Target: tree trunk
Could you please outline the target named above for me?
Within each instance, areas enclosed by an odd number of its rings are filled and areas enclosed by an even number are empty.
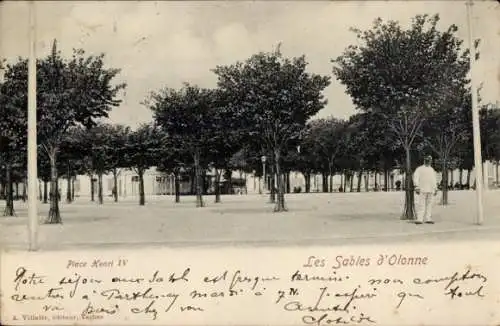
[[[215,203],[220,203],[221,201],[220,186],[220,182],[222,171],[223,170],[215,169],[215,183],[214,187],[215,193]]]
[[[13,189],[12,172],[12,168],[11,164],[7,161],[6,168],[6,176],[7,188],[6,201],[6,205],[4,211],[4,216],[15,216],[14,204],[13,197]]]
[[[404,210],[403,214],[401,218],[403,220],[415,220],[415,207],[413,187],[412,177],[411,160],[411,156],[409,145],[405,150],[406,161],[405,172],[405,199]]]
[[[175,203],[180,203],[180,173],[178,172],[174,172],[174,179],[175,197]]]
[[[275,169],[274,164],[270,164],[270,173],[268,174],[270,178],[270,184],[268,188],[270,187],[270,203],[275,203],[276,201],[276,194],[275,179],[276,177],[275,173]]]
[[[374,190],[377,191],[378,191],[379,187],[379,182],[378,178],[379,176],[377,171],[375,171],[374,174]]]
[[[95,200],[94,182],[93,174],[90,174],[89,176],[90,180],[91,194],[91,201],[94,202]]]
[[[450,169],[450,185],[452,186],[452,190],[455,189],[454,171],[453,169]]]
[[[286,175],[286,193],[291,193],[291,189],[290,189],[291,187],[290,172],[287,172]]]
[[[206,169],[202,169],[201,178],[202,176],[202,194],[204,195],[208,195],[209,182],[208,180],[207,171]]]
[[[344,193],[347,192],[347,184],[349,176],[348,172],[346,170],[344,173],[343,191]]]
[[[344,192],[345,190],[344,184],[345,180],[345,174],[343,170],[340,175],[341,178],[340,183],[340,187],[339,192]]]
[[[364,176],[365,186],[365,192],[369,192],[369,181],[370,173],[368,170]]]
[[[286,211],[284,199],[284,176],[282,172],[281,174],[280,167],[280,151],[277,149],[275,149],[274,154],[275,162],[275,166],[276,170],[275,173],[277,177],[277,191],[278,189],[277,199],[274,211],[277,212],[281,212]]]
[[[471,171],[469,168],[467,171],[467,179],[466,184],[469,188],[470,190],[471,186],[470,182],[471,180]]]
[[[192,195],[196,194],[196,179],[195,170],[193,169],[191,169],[190,173],[189,171],[190,181],[190,195]]]
[[[447,159],[443,157],[442,164],[442,170],[441,175],[442,173],[442,183],[441,181],[442,189],[442,196],[441,205],[445,206],[448,205],[448,178]]]
[[[500,161],[497,161],[496,164],[496,182],[498,188],[500,186],[499,181],[499,169]]]
[[[387,192],[389,191],[389,172],[386,168],[384,171],[384,191]]]
[[[460,189],[463,189],[463,170],[464,169],[460,168],[459,173],[459,181]]]
[[[306,193],[310,193],[311,181],[311,174],[310,172],[306,172],[305,174],[304,172],[305,186],[305,191]]]
[[[354,173],[351,173],[350,178],[350,192],[353,192],[354,188]]]
[[[75,181],[76,177],[74,175],[71,179],[71,199],[74,203],[75,197]]]
[[[357,192],[361,192],[361,186],[362,182],[363,172],[361,169],[358,173],[357,188]]]
[[[57,151],[53,150],[49,153],[49,157],[51,169],[51,173],[50,196],[50,207],[48,217],[46,221],[47,224],[61,224],[62,222],[59,207],[59,198],[60,196],[58,186],[58,181],[56,161],[56,152]]]
[[[20,196],[19,195],[19,183],[17,182],[15,182],[15,192],[16,194],[15,199],[18,200]]]
[[[103,203],[103,180],[102,176],[103,176],[102,172],[98,172],[98,202],[101,206]]]
[[[144,206],[145,204],[145,199],[144,180],[144,170],[142,169],[138,169],[139,185],[139,204],[140,206]]]
[[[67,173],[66,177],[67,181],[66,201],[67,203],[71,203],[72,202],[71,187],[71,174],[70,165],[68,161],[67,168]]]
[[[22,198],[23,202],[26,202],[27,198],[27,178],[23,178],[23,187]]]
[[[244,187],[245,191],[245,195],[248,195],[248,177],[247,172],[244,172],[244,177],[245,183]]]
[[[329,185],[329,189],[328,189],[331,194],[333,191],[333,165],[332,161],[334,160],[330,160],[328,165],[329,169],[328,174],[329,179],[328,181]]]
[[[61,194],[59,184],[59,175],[56,179],[56,187],[57,199],[59,203],[61,200]]]
[[[328,193],[329,190],[328,185],[328,173],[322,173],[322,192],[327,193]]]
[[[225,173],[229,177],[227,181],[229,186],[228,193],[229,194],[233,194],[233,189],[232,174],[232,170],[230,169],[226,169]]]
[[[114,168],[113,171],[113,188],[112,193],[114,198],[114,202],[118,202],[118,172],[116,168]]]
[[[41,182],[42,181],[38,180],[38,189],[39,187],[38,191],[39,195],[38,193],[38,198],[41,202],[43,200],[43,196]]]
[[[199,149],[196,149],[194,154],[195,172],[196,193],[196,207],[203,207],[204,205],[202,194],[202,178],[200,168],[200,153]]]
[[[48,182],[44,180],[43,182],[44,184],[43,189],[44,187],[43,192],[43,203],[46,204],[48,203]]]

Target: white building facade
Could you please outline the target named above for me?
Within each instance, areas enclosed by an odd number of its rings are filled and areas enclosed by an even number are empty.
[[[174,176],[157,171],[154,167],[144,171],[144,191],[146,196],[175,195]],[[122,169],[117,176],[117,191],[119,198],[134,198],[139,196],[139,178],[135,171]],[[395,189],[395,184],[399,181],[403,184],[405,175],[394,169],[390,174],[387,186],[383,173],[379,173],[375,177],[375,173],[363,174],[361,182],[361,191],[365,191],[367,184],[369,191],[373,191],[375,187],[375,178],[379,189],[386,187],[390,189]],[[234,170],[232,178],[237,179],[243,179],[246,186],[240,188],[236,193],[253,193],[268,192],[268,185],[264,185],[262,179],[253,175]],[[74,189],[75,197],[91,197],[91,185],[93,185],[95,195],[97,196],[98,190],[97,176],[93,175],[93,182],[89,175],[78,175],[74,182]],[[486,162],[483,168],[484,183],[490,188],[496,188],[495,182],[498,166],[490,162]],[[290,172],[290,191],[300,187],[301,192],[305,192],[306,184],[304,175],[299,172]],[[111,197],[114,185],[114,179],[112,174],[105,174],[103,178],[103,197]],[[467,171],[463,171],[460,181],[460,170],[454,170],[452,178],[451,171],[448,177],[448,182],[465,184],[467,180]],[[310,186],[310,192],[322,192],[322,175],[317,175],[311,175]],[[180,194],[188,194],[191,190],[191,181],[189,176],[184,176],[180,183]],[[344,179],[340,174],[332,177],[332,188],[335,193],[343,186]],[[67,191],[67,181],[63,177],[59,181],[59,187],[61,195],[64,199]],[[356,172],[352,181],[354,192],[357,188],[358,176]],[[470,178],[471,185],[475,179],[474,169],[472,170]],[[345,190],[350,191],[350,179]],[[438,183],[441,179],[442,174],[438,173]]]

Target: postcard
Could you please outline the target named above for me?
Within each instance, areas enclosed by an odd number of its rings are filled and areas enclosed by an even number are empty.
[[[0,325],[19,325],[500,325],[500,150],[499,5],[497,1],[452,1],[0,1]]]

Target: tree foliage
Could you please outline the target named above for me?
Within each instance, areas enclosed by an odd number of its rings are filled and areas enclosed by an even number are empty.
[[[57,155],[60,149],[61,142],[70,128],[80,125],[90,129],[98,118],[107,117],[110,110],[121,102],[117,98],[120,90],[124,88],[125,84],[112,85],[112,81],[121,70],[104,67],[104,54],[87,56],[83,50],[75,50],[71,59],[64,58],[58,49],[56,41],[54,41],[51,53],[46,57],[37,61],[37,124],[38,140],[51,163],[51,188],[52,200],[47,223],[62,223],[57,198]],[[28,78],[27,59],[20,58],[17,62],[6,64],[5,87],[9,91],[7,107],[15,108],[15,112],[20,115],[20,120],[24,125],[21,129],[27,130],[27,102]]]
[[[418,15],[414,17],[410,29],[404,30],[397,21],[383,22],[380,18],[375,21],[371,29],[364,31],[353,29],[361,44],[349,46],[342,55],[332,61],[334,64],[333,71],[337,78],[346,88],[354,103],[360,110],[380,113],[386,118],[396,140],[406,151],[406,176],[412,175],[411,151],[422,132],[423,123],[433,110],[439,109],[449,99],[448,95],[466,82],[465,74],[467,74],[469,50],[462,51],[462,41],[456,36],[457,26],[452,25],[445,31],[438,30],[439,16]],[[415,219],[414,204],[411,178],[407,176],[405,208],[402,219]]]
[[[283,178],[280,168],[281,159],[289,147],[289,142],[297,138],[309,119],[328,103],[321,92],[330,84],[330,77],[308,73],[306,69],[308,64],[304,56],[286,59],[278,49],[270,53],[262,52],[254,55],[245,61],[225,66],[217,66],[214,71],[218,78],[218,87],[225,93],[227,104],[238,129],[252,137],[256,137],[262,142],[263,152],[272,154],[278,187],[278,199],[275,210],[280,211],[285,210],[283,189]]]
[[[187,150],[194,165],[195,173],[196,191],[197,199],[196,203],[197,207],[201,207],[205,205],[202,198],[203,189],[202,169],[208,165],[209,154],[208,149],[211,143],[214,142],[214,134],[220,134],[221,118],[224,118],[218,111],[220,108],[218,95],[214,90],[200,88],[186,83],[183,88],[177,90],[175,89],[167,88],[152,94],[146,103],[153,112],[155,122],[163,131],[172,143]]]

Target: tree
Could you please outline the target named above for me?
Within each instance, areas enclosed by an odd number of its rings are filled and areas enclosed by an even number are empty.
[[[98,198],[99,204],[103,203],[103,182],[102,178],[105,173],[113,172],[113,192],[114,201],[118,202],[117,191],[117,180],[119,172],[118,169],[126,165],[121,154],[127,140],[127,136],[130,131],[129,127],[121,125],[116,125],[99,121],[97,125],[86,131],[80,136],[83,147],[80,151],[86,153],[86,159],[89,164],[88,168],[92,174],[96,174],[98,178]]]
[[[489,160],[496,163],[496,168],[495,183],[499,186],[499,174],[500,152],[500,108],[496,105],[490,103],[485,105],[484,105],[480,112],[481,131],[482,149],[484,154],[483,159],[484,161]]]
[[[2,172],[5,172],[5,179],[6,189],[1,189],[6,191],[6,205],[2,216],[15,216],[14,202],[13,193],[13,168],[15,157],[13,154],[14,150],[12,146],[12,142],[9,137],[1,135],[0,138],[0,151],[1,155],[0,159],[1,167],[3,167]]]
[[[309,193],[311,189],[311,177],[312,173],[316,172],[320,169],[321,161],[316,151],[316,146],[315,140],[307,135],[312,135],[306,131],[308,127],[307,125],[303,136],[298,144],[298,154],[295,163],[296,169],[302,173],[304,177],[305,183],[305,187],[304,192]]]
[[[15,216],[13,193],[13,174],[15,166],[26,167],[26,156],[27,136],[25,119],[22,113],[22,100],[17,95],[10,79],[12,72],[9,65],[6,65],[4,60],[0,60],[0,71],[6,70],[5,76],[7,80],[0,80],[0,118],[0,156],[0,166],[4,166],[6,187],[6,205],[3,216]],[[15,86],[19,87],[19,82]]]
[[[108,125],[107,150],[108,165],[111,170],[113,174],[113,193],[114,201],[118,203],[118,175],[121,173],[120,168],[126,167],[126,163],[121,155],[122,151],[125,146],[127,141],[127,137],[130,133],[130,127],[124,125],[118,124],[114,124],[112,125]]]
[[[172,89],[164,89],[159,92],[152,93],[146,104],[153,112],[155,122],[173,143],[185,149],[190,153],[195,172],[196,196],[196,207],[203,207],[204,205],[202,194],[203,190],[202,168],[203,164],[207,165],[207,148],[210,144],[215,129],[220,128],[220,114],[216,113],[218,109],[218,98],[215,91],[201,88],[185,83],[183,88],[178,90]]]
[[[394,136],[389,128],[389,125],[383,114],[375,112],[359,112],[349,118],[349,125],[353,136],[350,145],[350,156],[357,162],[353,162],[359,167],[359,183],[361,180],[362,171],[375,173],[375,187],[378,188],[377,174],[382,171],[384,172],[384,185],[388,188],[389,171],[394,169],[399,153],[399,148],[397,144],[390,139]],[[366,183],[365,187],[368,192],[368,184]],[[360,184],[358,184],[358,189],[360,188]]]
[[[436,28],[440,16],[417,15],[408,30],[403,30],[397,21],[390,21],[385,23],[379,18],[375,21],[372,29],[367,31],[353,30],[362,44],[349,46],[342,55],[332,61],[334,64],[333,71],[339,81],[344,84],[355,105],[362,111],[384,114],[395,139],[405,150],[406,183],[405,206],[402,218],[411,220],[415,218],[411,154],[418,136],[421,136],[422,126],[431,109],[441,106],[442,94],[449,84],[455,84],[454,77],[461,75],[456,71],[461,71],[468,60],[469,51],[461,51],[462,41],[455,35],[458,29],[455,25],[451,25],[446,31],[442,32]]]
[[[181,174],[187,170],[185,168],[189,161],[191,156],[187,149],[182,146],[182,144],[175,139],[167,137],[163,130],[157,127],[158,132],[162,133],[162,139],[164,139],[158,148],[160,152],[160,154],[156,164],[158,171],[165,173],[172,174],[174,177],[175,204],[180,202],[180,184]]]
[[[48,204],[48,185],[50,181],[51,175],[50,163],[47,157],[39,145],[38,152],[38,175],[41,180],[43,183],[43,192],[41,200],[44,204]]]
[[[232,112],[229,111],[230,107],[226,105],[224,94],[217,90],[213,93],[214,101],[214,108],[210,119],[214,121],[214,128],[207,129],[207,141],[206,145],[207,153],[207,160],[215,171],[215,203],[221,203],[221,195],[220,182],[223,170],[225,170],[232,174],[232,169],[245,169],[247,164],[246,156],[247,152],[244,146],[248,141],[238,128],[233,128],[234,125],[231,118]]]
[[[425,137],[425,144],[437,155],[439,164],[441,164],[442,183],[442,205],[448,205],[448,178],[449,164],[456,154],[460,143],[471,142],[472,126],[472,117],[470,112],[471,102],[470,92],[461,85],[457,91],[450,90],[449,94],[443,94],[445,99],[439,107],[434,109],[431,114],[424,123],[423,130]],[[461,76],[459,80],[464,80],[466,76]],[[464,70],[466,75],[466,67]]]
[[[480,111],[480,117],[482,137],[482,146],[484,154],[483,160],[487,160],[498,161],[500,160],[500,108],[495,105],[491,104],[487,104],[482,107]]]
[[[57,198],[57,182],[58,178],[57,167],[57,160],[61,143],[69,128],[79,125],[90,128],[95,124],[95,120],[102,117],[107,117],[110,110],[121,102],[117,98],[119,91],[124,88],[126,84],[112,85],[112,81],[119,73],[120,69],[108,69],[104,67],[104,54],[96,56],[86,56],[84,50],[75,50],[70,60],[64,59],[58,49],[55,40],[49,56],[37,62],[37,86],[38,140],[49,159],[51,167],[51,205],[46,223],[62,223]],[[7,66],[6,80],[7,88],[12,91],[11,101],[24,115],[25,127],[27,122],[27,83],[28,75],[26,59],[21,59],[16,63]]]
[[[334,175],[334,167],[342,146],[341,143],[347,129],[347,125],[346,121],[331,117],[329,118],[311,120],[306,127],[304,137],[311,147],[310,149],[320,161],[320,162],[324,183],[329,175],[330,178]],[[332,190],[332,183],[330,179],[330,190]],[[323,191],[328,191],[327,187],[324,187]]]
[[[218,78],[218,86],[226,94],[233,116],[238,122],[238,128],[252,137],[258,137],[264,145],[264,152],[271,152],[274,163],[278,194],[276,203],[275,211],[285,211],[283,176],[280,165],[283,157],[286,153],[290,141],[297,138],[308,120],[327,104],[322,92],[330,83],[330,77],[308,73],[306,69],[308,64],[304,56],[292,58],[284,58],[279,49],[270,53],[257,53],[244,62],[239,62],[226,66],[218,66],[213,70]]]
[[[159,146],[163,141],[161,134],[154,125],[148,124],[142,124],[137,130],[129,132],[126,139],[125,145],[121,152],[125,166],[132,168],[138,175],[139,187],[139,205],[144,206],[145,202],[144,175],[147,169],[155,165],[159,157]]]
[[[99,204],[103,204],[103,175],[109,172],[113,168],[112,163],[110,138],[111,126],[107,124],[99,123],[88,130],[83,138],[87,148],[88,157],[91,167],[92,172],[97,175],[98,191],[97,197]]]

